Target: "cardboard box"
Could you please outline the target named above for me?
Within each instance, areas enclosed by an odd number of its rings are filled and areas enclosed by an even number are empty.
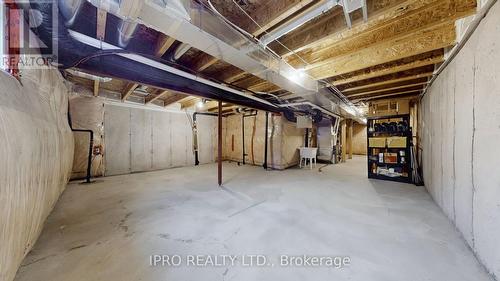
[[[390,164],[394,164],[398,163],[397,153],[385,153],[384,156],[384,163]]]
[[[385,148],[386,146],[386,138],[379,138],[371,137],[373,138],[369,138],[369,147],[381,148]]]
[[[407,138],[405,137],[388,137],[387,140],[387,146],[390,148],[406,148],[407,142]]]
[[[373,117],[379,117],[395,115],[410,114],[409,99],[390,99],[388,100],[373,101],[369,103],[368,116]]]

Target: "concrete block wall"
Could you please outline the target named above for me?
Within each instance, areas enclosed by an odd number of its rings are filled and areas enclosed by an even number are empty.
[[[479,259],[494,277],[500,278],[500,244],[498,240],[500,236],[500,116],[500,3],[497,2],[490,11],[460,53],[440,75],[421,101],[420,127],[421,133],[423,176],[427,189],[437,203],[456,226]]]

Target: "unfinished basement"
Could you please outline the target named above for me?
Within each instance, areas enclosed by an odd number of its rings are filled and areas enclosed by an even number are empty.
[[[110,281],[211,280],[492,281],[500,281],[500,149],[496,150],[500,137],[500,2],[492,0],[0,0],[0,49],[2,53],[0,78],[0,281]]]

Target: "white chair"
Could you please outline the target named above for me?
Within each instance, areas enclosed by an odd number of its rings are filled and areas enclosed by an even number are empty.
[[[302,162],[304,159],[304,166],[307,166],[307,160],[309,160],[310,168],[311,170],[313,167],[313,162],[314,160],[314,165],[316,168],[316,162],[317,152],[318,148],[305,147],[301,147],[299,148],[300,152],[300,162],[299,167],[302,168]]]

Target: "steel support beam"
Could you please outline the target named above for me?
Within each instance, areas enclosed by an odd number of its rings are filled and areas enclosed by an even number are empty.
[[[218,183],[220,187],[222,184],[222,107],[222,101],[219,101],[218,104]]]

